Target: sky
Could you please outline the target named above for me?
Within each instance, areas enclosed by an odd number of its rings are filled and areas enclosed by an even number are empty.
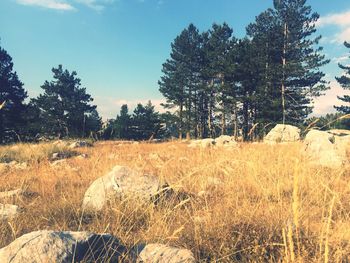
[[[45,80],[52,80],[51,68],[61,64],[70,71],[76,71],[83,85],[94,98],[99,112],[104,119],[116,117],[121,105],[127,103],[131,109],[139,102],[144,103],[150,100],[161,110],[160,104],[164,100],[158,89],[158,81],[161,75],[162,65],[169,56],[172,41],[189,23],[193,23],[202,31],[208,30],[214,22],[219,23],[227,22],[233,29],[235,37],[245,37],[245,28],[259,13],[272,6],[272,0],[97,0],[0,0],[0,45],[13,57],[14,67],[30,97],[35,97],[41,93],[41,86]],[[308,4],[322,16],[317,25],[318,31],[323,37],[321,44],[324,48],[324,53],[332,62],[323,68],[332,89],[315,101],[314,115],[319,115],[334,111],[333,105],[338,104],[337,95],[345,94],[333,78],[343,73],[337,66],[338,62],[348,65],[350,52],[342,45],[345,40],[350,41],[350,0],[309,0]]]

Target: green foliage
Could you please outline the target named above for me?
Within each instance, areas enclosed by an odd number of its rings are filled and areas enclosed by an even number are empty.
[[[77,137],[83,137],[90,133],[89,132],[98,130],[100,126],[100,118],[95,110],[96,106],[90,104],[93,100],[91,96],[86,93],[86,89],[81,87],[80,79],[77,78],[77,74],[74,70],[71,74],[68,70],[63,70],[62,65],[57,66],[59,67],[52,69],[54,79],[50,82],[46,81],[41,87],[45,92],[38,97],[30,102],[39,109],[39,120],[42,128],[41,132],[60,137],[64,136]]]
[[[343,71],[344,69],[344,74],[340,77],[336,77],[336,79],[341,86],[346,90],[350,90],[350,66],[346,66],[341,64],[339,64],[339,66]],[[337,98],[346,103],[346,104],[341,106],[335,107],[337,110],[339,112],[343,114],[350,114],[350,97],[349,95],[345,95]],[[350,44],[346,42],[344,43],[345,47],[350,49]],[[348,125],[348,128],[350,128],[350,125]],[[349,121],[348,124],[350,124]]]
[[[320,36],[313,37],[316,32],[315,24],[319,17],[317,13],[312,12],[311,7],[307,5],[305,0],[279,0],[274,2],[274,7],[263,12],[256,17],[256,21],[247,27],[247,37],[238,41],[232,34],[233,30],[225,23],[221,25],[213,24],[212,28],[205,32],[200,34],[194,25],[190,24],[173,42],[170,57],[163,65],[163,75],[159,83],[159,90],[167,100],[166,106],[177,110],[179,121],[179,137],[181,138],[185,129],[187,136],[191,135],[197,137],[217,136],[218,133],[225,134],[230,131],[237,137],[239,129],[245,139],[253,137],[249,131],[258,124],[254,134],[264,134],[264,128],[271,123],[287,123],[300,125],[312,111],[311,102],[329,88],[324,78],[325,74],[319,69],[329,62],[322,53],[322,48],[318,46]]]
[[[129,115],[127,105],[122,105],[120,113],[115,120],[110,120],[106,127],[104,131],[103,137],[106,139],[110,139],[115,138],[119,139],[136,140],[145,140],[159,138],[163,137],[165,132],[162,125],[162,121],[161,116],[155,110],[150,100],[145,106],[139,103],[134,110],[133,114]]]
[[[23,101],[27,98],[27,94],[23,87],[23,83],[19,79],[17,73],[13,69],[13,64],[11,56],[0,46],[0,104],[3,105],[0,111],[0,144],[3,143],[19,139],[19,135],[25,128],[25,120],[24,116],[26,109],[26,107]]]
[[[317,117],[313,117],[306,120],[304,126],[307,127],[310,125],[314,128],[317,128],[321,130],[340,129],[349,129],[349,121],[340,119],[343,115],[342,113],[330,113],[332,114],[327,114],[323,116]]]

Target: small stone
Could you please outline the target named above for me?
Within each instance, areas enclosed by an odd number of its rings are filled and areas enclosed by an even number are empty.
[[[1,204],[0,202],[0,219],[3,220],[11,219],[17,216],[20,212],[20,208],[18,206],[9,204]],[[4,262],[2,261],[0,260],[0,262]]]
[[[193,254],[190,250],[186,249],[181,249],[161,244],[153,243],[155,244],[139,245],[136,250],[137,258],[137,263],[155,263],[153,262],[162,263],[194,263],[195,259]]]

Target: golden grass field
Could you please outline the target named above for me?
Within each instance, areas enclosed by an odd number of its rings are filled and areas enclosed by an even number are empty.
[[[0,146],[0,158],[6,154],[22,161],[29,160],[27,169],[2,171],[0,175],[0,191],[23,187],[27,192],[26,196],[7,201],[24,208],[24,212],[14,220],[0,222],[0,247],[4,246],[23,234],[37,230],[85,230],[98,233],[107,232],[119,237],[125,244],[131,245],[141,242],[158,242],[192,250],[198,262],[350,262],[350,170],[346,168],[339,170],[332,170],[309,166],[301,154],[301,144],[272,145],[241,143],[238,148],[189,149],[185,143],[173,142],[158,144],[125,144],[121,145],[117,142],[100,142],[89,148],[81,148],[76,151],[88,154],[89,158],[85,159],[71,158],[59,166],[51,166],[46,157],[49,153],[56,151],[51,144],[41,144],[37,146],[23,143],[10,150],[10,146]],[[116,165],[121,165],[159,176],[177,191],[188,193],[183,198],[159,204],[141,204],[126,200],[107,208],[97,217],[87,218],[82,215],[81,203],[85,191],[93,180],[104,175]],[[213,184],[214,178],[220,179],[224,184]],[[198,196],[200,191],[206,191],[206,194]]]

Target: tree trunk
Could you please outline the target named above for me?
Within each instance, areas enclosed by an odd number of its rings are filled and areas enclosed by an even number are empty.
[[[187,104],[187,117],[186,134],[186,139],[188,140],[190,139],[191,129],[191,118],[192,104],[191,100],[192,92],[190,88],[189,91],[189,92]]]
[[[282,67],[282,73],[281,92],[282,110],[282,123],[285,124],[286,115],[285,98],[285,69],[287,61],[286,60],[287,39],[287,31],[288,33],[287,23],[284,23],[284,41],[283,48]]]
[[[248,117],[249,119],[248,113],[249,115],[248,110],[248,103],[249,102],[245,101],[243,103],[243,137],[244,141],[248,140],[249,126],[249,122]]]
[[[224,101],[224,98],[223,99],[222,104],[222,110],[221,127],[221,135],[225,135],[226,133],[226,108],[225,110],[226,105]],[[224,81],[223,79],[221,83],[222,87],[224,86]],[[222,96],[223,98],[224,96]]]
[[[183,102],[180,102],[179,117],[180,122],[179,125],[179,139],[182,140],[183,132]]]
[[[233,111],[233,135],[235,139],[236,141],[238,137],[238,125],[237,110],[237,104],[235,101]]]
[[[209,98],[208,113],[208,128],[210,137],[213,137],[213,125],[212,121],[213,105],[213,99],[214,95],[212,90],[210,92]],[[214,80],[212,78],[210,85],[211,89],[214,89],[213,88],[214,84]]]
[[[225,109],[223,109],[221,121],[221,135],[225,135],[226,133],[226,118]]]

